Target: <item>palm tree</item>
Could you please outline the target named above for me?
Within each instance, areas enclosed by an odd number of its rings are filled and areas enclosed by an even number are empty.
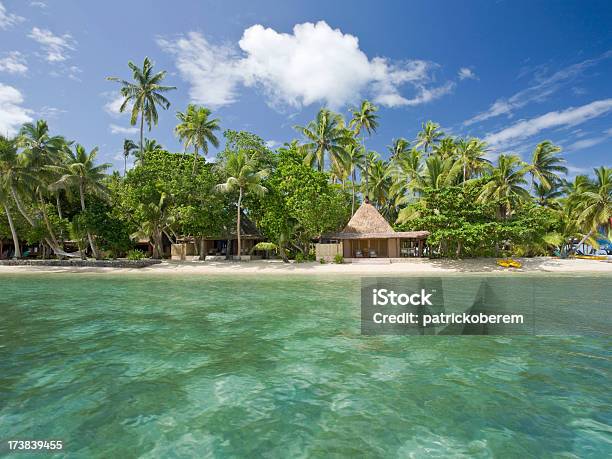
[[[563,191],[560,186],[560,183],[553,182],[551,187],[549,189],[541,183],[534,183],[534,193],[536,198],[536,202],[542,207],[557,208],[557,210],[560,206],[558,200],[560,198],[563,196]]]
[[[341,162],[345,154],[344,147],[348,142],[347,133],[344,127],[344,121],[340,115],[324,108],[319,111],[315,120],[311,121],[305,126],[295,126],[294,128],[304,136],[307,141],[299,147],[306,153],[305,162],[311,166],[316,164],[319,171],[323,171],[325,163],[325,154],[329,155],[330,163],[337,162]]]
[[[363,147],[356,142],[353,141],[347,146],[346,151],[346,162],[349,172],[351,176],[352,188],[352,210],[351,215],[353,215],[355,211],[356,189],[356,174],[357,170],[363,163],[365,159],[365,155]]]
[[[456,156],[462,170],[463,183],[464,183],[475,174],[477,174],[484,170],[485,167],[490,164],[489,160],[485,159],[483,155],[486,153],[486,143],[476,138],[472,138],[468,140],[460,139],[456,142]]]
[[[450,158],[455,156],[457,152],[457,145],[456,140],[452,137],[445,137],[440,140],[440,142],[434,145],[433,148],[434,153],[444,159]]]
[[[48,191],[48,186],[55,178],[52,173],[46,166],[51,165],[60,165],[65,155],[65,151],[70,144],[61,136],[50,136],[48,125],[45,120],[39,120],[35,123],[26,123],[22,127],[17,138],[17,146],[22,147],[23,151],[20,158],[21,191],[31,193],[48,232],[49,237],[47,241],[50,247],[56,252],[59,247],[58,242],[48,216],[44,196]],[[35,226],[32,219],[27,216],[16,193],[12,189],[12,194],[21,213],[31,225]],[[59,190],[55,190],[55,195],[58,215],[62,215],[59,196]]]
[[[529,170],[529,166],[525,163],[516,155],[503,155],[498,156],[497,165],[490,170],[489,181],[484,185],[478,198],[478,202],[485,202],[489,200],[494,200],[499,203],[499,214],[500,218],[504,219],[508,217],[514,207],[519,201],[532,199],[529,193],[523,186],[527,183],[525,176]]]
[[[141,215],[143,215],[143,219],[140,223],[139,230],[130,236],[133,238],[145,237],[152,241],[153,249],[153,258],[160,259],[163,254],[163,235],[165,234],[172,243],[174,241],[170,236],[169,231],[176,220],[175,216],[171,214],[172,206],[174,201],[173,196],[165,192],[160,192],[149,202],[139,204],[139,210]]]
[[[124,167],[124,176],[126,175],[127,167],[127,159],[131,153],[133,151],[139,147],[130,139],[124,139],[123,145]]]
[[[21,252],[19,240],[14,222],[11,214],[9,201],[11,200],[9,187],[9,183],[3,179],[11,166],[14,162],[17,155],[17,150],[13,141],[0,136],[0,201],[4,209],[12,236],[14,248],[14,258],[21,258]]]
[[[366,149],[365,144],[365,134],[371,135],[378,127],[378,116],[376,113],[378,108],[367,100],[363,100],[360,106],[352,110],[352,117],[349,123],[349,127],[353,128],[355,137],[358,137],[361,132],[362,138],[362,143],[364,150]],[[366,160],[365,167],[366,188],[365,191],[366,197],[368,194],[368,164]]]
[[[194,146],[194,158],[192,174],[195,174],[196,163],[199,149],[203,149],[202,150],[206,156],[208,153],[208,145],[209,141],[214,147],[219,147],[219,141],[213,132],[220,129],[219,119],[210,119],[211,111],[207,108],[189,104],[185,112],[177,112],[177,117],[180,122],[176,127],[175,131],[180,140],[185,143],[185,150],[190,146]]]
[[[57,188],[65,188],[76,187],[79,193],[82,213],[86,212],[85,199],[86,191],[103,196],[106,196],[106,188],[102,182],[105,176],[105,170],[112,166],[108,163],[95,165],[95,159],[99,148],[96,147],[88,153],[82,145],[77,144],[74,150],[69,150],[66,164],[61,166],[46,166],[62,174],[61,178],[51,186],[52,189]],[[98,258],[98,252],[93,238],[89,229],[87,234],[92,253],[95,258]]]
[[[390,154],[390,160],[392,161],[402,156],[410,150],[410,142],[404,138],[400,138],[392,140],[392,145],[387,147]]]
[[[416,147],[422,147],[424,152],[428,153],[429,148],[437,144],[444,135],[444,134],[440,129],[440,125],[436,124],[431,121],[427,121],[426,123],[422,123],[422,129],[417,135],[417,140]]]
[[[120,108],[120,112],[125,111],[129,104],[132,104],[130,124],[135,126],[140,115],[140,147],[141,155],[144,151],[144,124],[146,120],[150,132],[153,124],[157,126],[158,120],[158,105],[165,109],[169,108],[170,102],[161,94],[177,88],[170,86],[164,86],[160,84],[164,79],[167,72],[161,71],[153,74],[153,62],[146,56],[141,69],[131,61],[127,62],[129,67],[133,73],[132,78],[132,82],[115,77],[107,77],[108,80],[119,82],[121,85],[120,93],[125,98]]]
[[[226,193],[238,191],[236,232],[237,236],[237,251],[238,257],[241,257],[241,221],[242,203],[243,197],[247,194],[253,194],[260,197],[268,191],[260,182],[268,176],[268,170],[257,170],[257,162],[243,150],[229,152],[222,167],[227,177],[226,182],[216,185],[215,190]]]
[[[563,164],[565,160],[557,155],[562,149],[548,141],[543,141],[538,144],[534,150],[532,158],[532,162],[529,167],[529,171],[531,175],[531,182],[533,188],[536,178],[545,188],[551,188],[554,183],[560,180],[558,173],[567,174],[568,170]]]
[[[35,169],[39,169],[43,166],[57,163],[67,143],[65,139],[61,136],[50,136],[48,124],[43,120],[39,120],[35,123],[27,123],[23,125],[19,132],[17,139],[17,146],[24,149],[24,157],[29,167]]]
[[[578,247],[598,231],[601,226],[606,227],[609,231],[612,224],[612,168],[602,166],[594,170],[595,174],[595,180],[587,184],[584,190],[579,195],[577,208],[579,211],[578,220],[582,225],[587,233],[576,247]]]

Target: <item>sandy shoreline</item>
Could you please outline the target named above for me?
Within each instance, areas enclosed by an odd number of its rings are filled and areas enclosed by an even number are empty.
[[[570,260],[543,257],[539,258],[522,259],[523,268],[516,270],[509,270],[496,266],[496,259],[436,260],[411,260],[403,263],[383,264],[378,263],[334,264],[305,263],[297,264],[293,263],[287,264],[277,261],[255,261],[238,263],[228,262],[164,262],[160,264],[138,269],[91,267],[81,268],[73,267],[27,266],[0,266],[0,274],[71,273],[98,273],[172,275],[216,275],[220,274],[253,275],[375,275],[443,275],[456,274],[495,275],[512,273],[517,274],[543,273],[574,274],[612,274],[612,262],[575,259]]]

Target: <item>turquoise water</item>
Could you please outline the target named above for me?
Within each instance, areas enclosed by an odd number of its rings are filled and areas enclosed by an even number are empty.
[[[605,330],[583,336],[448,337],[422,336],[360,336],[359,278],[277,277],[148,277],[83,274],[50,274],[44,275],[0,276],[0,455],[6,454],[6,439],[63,439],[66,457],[449,457],[609,457],[612,453],[612,427],[610,379],[612,341]],[[577,304],[576,315],[610,319],[610,297],[588,294],[609,287],[611,278],[545,278],[540,279],[556,300],[540,307],[554,316],[559,307],[566,315]],[[516,278],[516,290],[521,291],[521,278]]]

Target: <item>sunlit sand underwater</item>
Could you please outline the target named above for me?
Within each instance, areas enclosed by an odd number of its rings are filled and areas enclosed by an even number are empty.
[[[173,277],[62,274],[0,276],[0,440],[33,439],[63,440],[67,457],[405,457],[446,456],[465,457],[609,457],[612,453],[612,416],[610,335],[601,332],[575,336],[360,336],[360,279],[356,277],[287,277],[258,278],[253,276]],[[607,320],[611,299],[587,293],[611,285],[610,276],[576,279],[542,277],[558,304],[545,306],[552,317],[555,307],[576,307],[576,314]]]

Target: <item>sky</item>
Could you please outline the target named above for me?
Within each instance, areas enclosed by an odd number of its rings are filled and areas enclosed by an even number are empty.
[[[146,134],[171,151],[183,151],[174,133],[176,114],[192,102],[209,107],[224,129],[247,130],[260,135],[272,148],[299,137],[293,126],[306,124],[323,105],[350,117],[349,109],[366,97],[379,107],[380,127],[367,141],[367,147],[388,157],[387,146],[397,137],[413,140],[424,121],[433,120],[449,135],[485,138],[492,160],[500,153],[515,153],[528,160],[537,142],[549,140],[562,147],[571,175],[587,173],[599,165],[612,166],[612,24],[612,2],[606,1],[405,1],[201,1],[170,2],[145,0],[90,2],[75,0],[0,0],[0,133],[14,136],[22,123],[42,118],[48,121],[52,134],[60,134],[89,148],[100,147],[99,158],[121,170],[123,138],[138,139],[138,128],[129,125],[129,114],[120,114],[118,84],[105,79],[109,76],[130,77],[129,59],[140,65],[146,55],[154,61],[156,70],[167,70],[166,84],[178,88],[167,94],[172,106],[160,114],[159,124]]]

